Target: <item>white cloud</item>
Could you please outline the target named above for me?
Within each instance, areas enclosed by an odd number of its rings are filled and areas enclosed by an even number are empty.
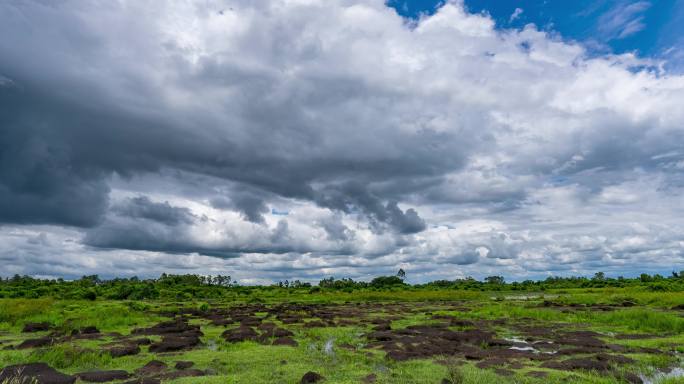
[[[618,39],[622,39],[633,35],[639,32],[645,28],[643,13],[653,5],[647,1],[621,1],[599,18],[599,25],[598,30],[607,40]]]
[[[684,260],[682,207],[684,120],[684,76],[635,68],[644,61],[631,55],[589,58],[581,45],[560,41],[530,26],[520,30],[497,30],[488,16],[468,14],[460,3],[452,1],[411,27],[380,1],[282,1],[217,3],[168,2],[161,6],[135,2],[96,7],[80,2],[66,2],[55,9],[31,2],[0,5],[5,16],[23,8],[31,24],[43,26],[28,34],[29,25],[0,17],[0,36],[17,36],[18,42],[1,39],[2,63],[15,83],[37,83],[48,89],[72,89],[67,101],[90,108],[115,105],[125,124],[93,126],[117,151],[73,145],[86,161],[93,152],[109,189],[109,207],[136,196],[148,196],[151,202],[188,210],[194,219],[177,225],[118,214],[111,209],[90,229],[10,224],[0,227],[0,259],[7,265],[2,274],[67,275],[119,273],[149,275],[172,271],[230,274],[247,282],[283,279],[316,279],[328,274],[366,278],[405,266],[411,281],[497,274],[518,278],[559,273],[592,273],[598,268],[617,273],[635,273],[645,269],[666,269]],[[606,32],[620,39],[636,32],[647,3],[637,1],[610,15]],[[426,223],[425,231],[400,231],[393,227],[391,201],[398,201],[399,217],[408,220],[412,208]],[[73,129],[65,141],[84,132]],[[200,255],[222,254],[226,259]]]
[[[515,8],[514,12],[513,12],[509,18],[509,23],[510,23],[520,18],[524,11],[522,8]]]

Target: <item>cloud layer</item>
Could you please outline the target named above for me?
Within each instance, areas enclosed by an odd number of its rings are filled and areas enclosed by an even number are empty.
[[[499,273],[515,278],[571,273],[665,271],[684,263],[683,189],[684,185],[684,77],[664,72],[658,64],[627,55],[588,58],[581,46],[554,38],[530,25],[521,30],[497,30],[489,17],[467,13],[461,3],[448,3],[431,16],[409,23],[380,1],[233,1],[194,3],[101,2],[11,2],[0,4],[0,254],[6,274],[25,273],[47,276],[77,276],[84,273],[154,275],[166,270],[232,274],[247,283],[288,278],[315,279],[330,274],[363,278],[404,268],[412,281]],[[622,10],[634,24],[639,10]]]

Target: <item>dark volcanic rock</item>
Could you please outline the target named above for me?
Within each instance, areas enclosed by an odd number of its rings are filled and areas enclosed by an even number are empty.
[[[203,336],[199,326],[188,324],[187,320],[179,318],[171,321],[163,322],[157,324],[149,328],[140,328],[132,330],[132,334],[143,335],[162,335],[160,336],[170,335],[188,337],[198,337]]]
[[[514,372],[510,370],[501,368],[498,368],[494,370],[494,372],[501,376],[510,376],[514,375]]]
[[[496,366],[501,366],[505,365],[508,361],[506,359],[498,358],[491,358],[484,360],[477,363],[476,366],[479,368],[484,369]]]
[[[98,334],[101,332],[94,326],[87,326],[83,328],[80,331],[81,334]]]
[[[82,381],[89,382],[97,382],[97,383],[128,379],[131,375],[127,372],[123,370],[111,370],[107,371],[94,371],[78,373],[74,375]]]
[[[265,329],[261,336],[272,337],[289,337],[294,336],[293,332],[283,328],[273,328],[271,329],[266,330]]]
[[[391,329],[390,323],[382,323],[372,327],[373,331],[390,331]]]
[[[163,336],[161,341],[150,345],[149,351],[156,353],[171,352],[190,349],[200,344],[200,340],[199,337],[193,336]]]
[[[624,380],[631,384],[643,384],[643,380],[637,375],[633,373],[623,373],[622,377]]]
[[[152,343],[151,339],[147,338],[140,338],[136,339],[130,340],[130,342],[136,345],[149,345]]]
[[[319,374],[315,372],[310,371],[306,373],[305,373],[301,379],[300,382],[302,384],[312,384],[317,383],[323,380],[325,378]]]
[[[161,380],[158,378],[148,377],[144,377],[146,378],[137,378],[134,380],[129,381],[122,384],[161,384]]]
[[[14,365],[5,367],[0,373],[0,383],[4,383],[31,384],[73,384],[77,378],[72,376],[66,375],[52,368],[44,363],[31,363],[27,364]]]
[[[188,369],[194,366],[194,362],[188,361],[177,361],[175,365],[175,368],[179,370],[183,370]]]
[[[27,333],[43,331],[48,331],[50,328],[50,324],[47,322],[41,322],[37,323],[28,323],[23,327],[22,332]]]
[[[137,375],[143,376],[147,376],[164,372],[167,368],[167,364],[161,361],[157,360],[152,360],[144,366],[140,368],[135,371]]]
[[[48,346],[52,344],[53,344],[53,338],[49,337],[42,337],[44,338],[28,339],[26,340],[21,343],[14,348],[19,349],[24,349],[41,347]]]
[[[481,346],[493,343],[495,333],[477,329],[461,331],[454,331],[449,329],[447,324],[425,324],[410,326],[404,329],[385,331],[373,331],[366,336],[371,342],[369,347],[378,347],[386,352],[388,358],[400,361],[415,358],[424,358],[439,355],[462,355],[467,359],[473,359],[480,360],[489,356],[493,352],[481,350]],[[503,356],[513,355],[520,357],[521,352],[490,348]]]
[[[530,371],[526,373],[527,376],[535,378],[545,378],[548,376],[548,372],[544,371]]]
[[[576,370],[599,371],[608,371],[610,368],[608,361],[589,358],[572,358],[562,361],[548,361],[541,364],[541,367],[560,370]]]
[[[196,377],[205,376],[206,374],[204,371],[196,369],[187,369],[171,372],[165,373],[158,376],[163,380],[172,380],[184,377]]]
[[[289,337],[279,337],[274,340],[272,345],[291,346],[295,347],[299,345],[298,344],[293,338]]]
[[[234,329],[226,330],[222,335],[228,342],[239,342],[249,340],[253,341],[257,339],[258,335],[256,331],[250,327],[245,326],[241,326]]]
[[[142,351],[138,345],[130,345],[123,345],[111,347],[106,351],[113,357],[120,357],[139,354]]]
[[[320,321],[316,321],[316,320],[314,321],[306,322],[304,325],[305,328],[313,328],[322,327],[326,327],[326,324]]]

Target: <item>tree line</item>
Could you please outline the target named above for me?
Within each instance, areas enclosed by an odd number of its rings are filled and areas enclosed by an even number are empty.
[[[0,278],[0,298],[30,298],[51,297],[61,299],[81,299],[94,300],[98,299],[127,300],[162,299],[187,300],[197,298],[222,298],[249,295],[255,292],[293,292],[314,293],[330,291],[353,292],[359,290],[421,290],[443,290],[447,289],[485,291],[543,291],[551,289],[622,287],[633,287],[640,286],[652,291],[684,291],[684,271],[674,272],[669,276],[642,274],[637,278],[608,277],[602,272],[597,272],[591,277],[551,277],[541,280],[531,280],[507,282],[503,276],[488,276],[481,280],[470,277],[447,280],[438,280],[420,284],[407,284],[406,279],[406,272],[401,268],[395,275],[379,276],[369,281],[356,281],[350,278],[341,278],[329,277],[321,279],[316,285],[298,280],[286,280],[270,285],[243,286],[229,276],[220,275],[208,276],[193,274],[178,275],[164,274],[155,279],[141,279],[137,277],[106,279],[102,279],[97,275],[84,276],[76,280],[52,279],[42,279],[17,275],[6,278]]]

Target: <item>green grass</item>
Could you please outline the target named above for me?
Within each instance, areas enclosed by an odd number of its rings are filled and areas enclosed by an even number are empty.
[[[575,383],[604,384],[620,382],[613,375],[582,372],[566,372],[540,369],[537,362],[526,362],[526,367],[509,377],[498,376],[492,369],[483,370],[466,361],[443,364],[445,357],[397,362],[386,359],[382,351],[365,349],[367,341],[364,336],[371,326],[304,328],[299,325],[286,326],[295,333],[296,347],[263,345],[253,342],[229,343],[220,338],[225,327],[213,326],[205,319],[193,319],[192,323],[201,325],[203,347],[174,354],[155,355],[142,348],[140,355],[114,358],[103,352],[103,344],[113,341],[108,337],[98,340],[80,340],[35,350],[4,350],[0,344],[0,367],[18,363],[43,362],[67,374],[96,369],[123,369],[131,372],[154,359],[162,360],[171,366],[178,360],[194,361],[198,369],[210,369],[215,375],[197,378],[185,378],[172,381],[179,384],[220,383],[297,383],[306,371],[315,371],[326,377],[325,383],[358,383],[369,374],[375,374],[380,384],[440,383],[442,379],[451,376],[461,384],[490,383],[503,384],[524,383]],[[335,292],[284,295],[280,290],[258,299],[263,302],[339,303],[350,302],[404,303],[411,308],[420,308],[418,312],[398,313],[402,318],[391,323],[394,329],[435,322],[428,313],[445,314],[475,321],[483,319],[510,319],[520,324],[545,326],[554,329],[565,328],[594,330],[604,333],[606,342],[633,347],[645,347],[684,352],[684,318],[677,312],[667,309],[684,301],[684,293],[656,293],[633,289],[592,289],[545,292],[546,298],[562,303],[605,304],[633,301],[638,306],[606,312],[596,311],[589,308],[564,312],[560,308],[540,307],[543,297],[533,300],[491,299],[495,297],[511,296],[515,293],[412,289],[395,291]],[[160,311],[173,311],[183,307],[200,308],[225,307],[254,300],[247,295],[238,301],[212,300],[181,302],[148,301],[144,302],[98,300],[94,301],[34,299],[0,299],[0,343],[11,344],[48,333],[26,334],[19,333],[25,323],[47,321],[64,333],[92,324],[104,332],[118,332],[127,335],[133,328],[151,325],[168,318],[159,315]],[[635,364],[620,368],[618,372],[652,372],[656,369],[682,364],[673,356],[642,353],[632,353]],[[655,338],[632,340],[616,339],[610,335],[623,333],[648,333],[660,336]],[[496,327],[499,336],[515,336],[515,328],[506,324]],[[537,379],[525,375],[531,370],[543,370],[550,373],[547,378]],[[454,302],[460,303],[471,311],[454,310]],[[682,383],[682,379],[668,379],[658,384]],[[370,317],[383,317],[388,313],[375,312]],[[355,347],[352,351],[341,347],[344,343]],[[332,352],[325,346],[332,342]],[[267,320],[280,324],[276,319]]]

